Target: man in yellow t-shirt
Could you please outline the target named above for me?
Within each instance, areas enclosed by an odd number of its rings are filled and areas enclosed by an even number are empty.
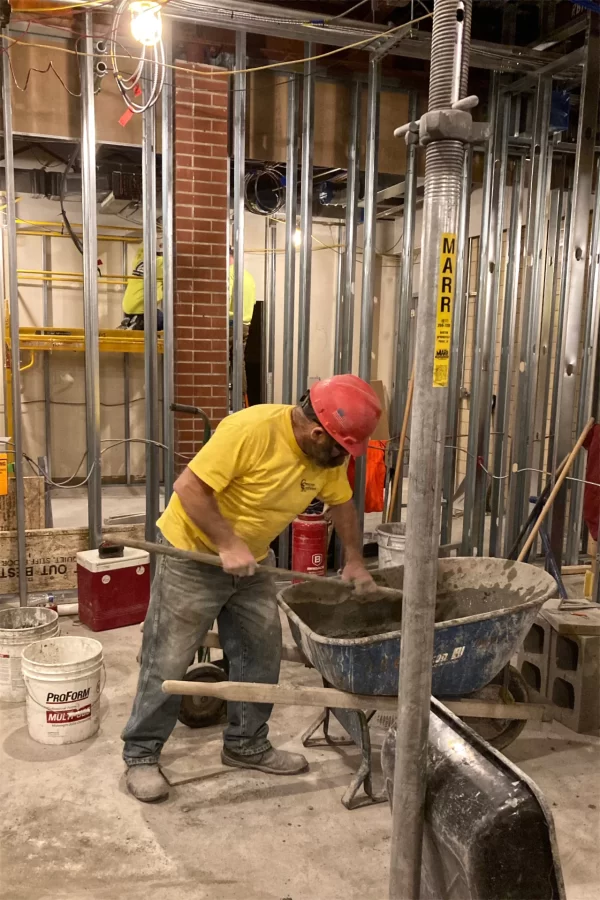
[[[329,505],[334,526],[344,546],[346,563],[341,576],[369,591],[374,583],[364,566],[358,526],[345,464],[349,456],[363,455],[382,411],[373,388],[354,375],[341,375],[314,384],[297,406],[258,405],[225,418],[207,443],[177,479],[171,499],[158,524],[165,541],[176,547],[219,555],[223,569],[164,556],[159,559],[144,629],[140,678],[131,716],[123,733],[127,788],[137,799],[147,802],[164,798],[169,791],[159,768],[160,753],[177,720],[181,698],[161,692],[162,681],[182,678],[216,618],[232,681],[278,683],[281,649],[281,629],[274,582],[258,565],[269,553],[271,543],[316,497]],[[230,701],[227,706],[228,724],[224,733],[223,764],[290,776],[308,768],[304,756],[274,749],[267,738],[271,705]]]
[[[144,284],[143,277],[144,269],[143,246],[140,246],[134,259],[132,275],[128,279],[122,302],[123,313],[124,317],[119,327],[123,330],[144,330]],[[157,303],[160,307],[163,297],[163,265],[162,242],[159,238],[157,245],[156,269],[157,291]],[[157,309],[157,327],[159,331],[163,331],[163,317],[162,310]]]

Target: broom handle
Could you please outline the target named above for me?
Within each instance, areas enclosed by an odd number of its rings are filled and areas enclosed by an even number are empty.
[[[536,537],[541,525],[545,519],[564,481],[568,474],[579,451],[595,421],[593,417],[590,418],[563,466],[553,488],[532,529],[516,561],[522,562],[526,557],[528,552]]]

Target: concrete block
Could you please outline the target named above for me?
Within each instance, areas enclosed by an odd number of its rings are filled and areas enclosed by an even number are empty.
[[[517,655],[517,667],[528,685],[544,697],[547,697],[548,682],[552,628],[547,620],[542,616],[538,615]]]
[[[548,691],[547,695],[554,705],[554,717],[567,727],[579,733],[596,733],[600,728],[600,636],[594,635],[561,634],[552,629],[551,640]]]

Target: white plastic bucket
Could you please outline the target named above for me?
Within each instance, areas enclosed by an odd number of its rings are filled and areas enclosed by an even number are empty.
[[[36,741],[43,744],[69,744],[82,741],[96,734],[99,728],[99,703],[103,687],[103,658],[102,645],[97,640],[86,637],[64,636],[36,642],[25,648],[22,653],[22,668],[27,694],[27,719],[29,734]]]
[[[21,670],[21,656],[23,648],[37,640],[53,637],[59,634],[59,620],[58,613],[51,609],[35,607],[7,609],[0,611],[0,700],[12,702],[25,702],[26,692]]]
[[[379,526],[376,531],[378,547],[378,566],[381,569],[404,564],[405,548],[406,537],[405,534],[406,527],[404,523],[387,523]]]

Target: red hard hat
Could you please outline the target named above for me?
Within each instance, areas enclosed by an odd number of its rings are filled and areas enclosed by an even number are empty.
[[[319,421],[328,434],[352,456],[357,457],[366,453],[369,438],[375,429],[382,412],[378,397],[370,385],[355,375],[345,374],[315,382],[310,389],[310,400]]]

